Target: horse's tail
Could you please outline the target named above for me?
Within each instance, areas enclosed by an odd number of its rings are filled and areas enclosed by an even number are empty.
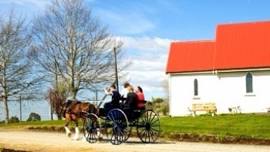
[[[61,114],[64,119],[66,114],[67,108],[66,103],[65,103],[61,105]]]
[[[65,118],[67,112],[70,105],[71,105],[72,101],[71,100],[67,100],[66,102],[61,105],[61,113],[63,118]]]

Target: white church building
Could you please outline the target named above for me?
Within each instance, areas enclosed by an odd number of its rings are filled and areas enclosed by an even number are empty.
[[[243,113],[250,113],[269,112],[270,108],[270,21],[263,21],[259,22],[255,22],[231,24],[226,24],[218,25],[216,31],[216,36],[215,40],[208,40],[172,42],[170,47],[166,71],[169,78],[169,106],[171,116],[182,116],[191,114],[192,105],[196,103],[215,103],[217,113],[228,113],[236,107]]]

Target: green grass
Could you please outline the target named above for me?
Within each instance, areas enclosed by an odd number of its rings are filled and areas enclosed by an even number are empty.
[[[171,118],[167,117],[161,118],[161,126],[163,134],[178,133],[188,133],[208,135],[227,136],[244,136],[261,139],[270,139],[270,115],[240,114],[235,115],[222,115],[213,117],[211,116],[184,117],[177,117]]]
[[[234,136],[238,137],[241,136],[245,136],[260,139],[270,139],[270,115],[264,114],[238,114],[236,115],[221,115],[213,117],[212,116],[182,117],[162,117],[160,118],[162,134],[165,137],[171,134],[186,133],[205,135],[226,136]],[[60,127],[64,126],[64,121],[60,120],[61,121],[56,121],[24,122],[16,123],[12,123],[7,125],[3,124],[0,124],[0,129],[20,129],[32,127],[49,127],[53,126],[56,127]]]
[[[65,122],[62,120],[56,120],[52,121],[38,121],[28,122],[24,121],[17,123],[10,123],[6,125],[7,124],[1,123],[0,126],[0,130],[1,128],[4,129],[27,129],[29,127],[43,127],[48,126],[46,127],[54,126],[58,127],[59,126],[64,126]]]

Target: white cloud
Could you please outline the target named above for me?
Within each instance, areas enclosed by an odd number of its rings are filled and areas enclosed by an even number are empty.
[[[164,39],[157,37],[130,37],[126,36],[124,37],[120,37],[119,39],[124,42],[124,48],[136,49],[146,51],[166,51],[168,50],[163,50],[168,47],[168,43],[169,44],[171,40],[169,39]]]
[[[165,73],[165,67],[166,69],[168,51],[171,40],[157,37],[125,37],[127,36],[118,38],[123,42],[123,50],[126,52],[125,59],[131,61],[131,66],[128,67],[124,72],[128,73],[127,79],[134,85],[139,85],[144,88],[146,97],[149,99],[153,96],[164,96],[164,90],[162,87],[162,83],[167,77]]]
[[[155,28],[155,26],[153,22],[147,18],[142,14],[134,12],[118,12],[109,10],[101,9],[97,9],[96,12],[105,23],[109,23],[110,25],[110,29],[119,34],[140,34],[151,30]]]

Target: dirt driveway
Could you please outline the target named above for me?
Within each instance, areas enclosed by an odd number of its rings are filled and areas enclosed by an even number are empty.
[[[94,144],[90,144],[83,140],[75,141],[67,137],[62,133],[33,132],[27,131],[0,131],[0,147],[4,148],[22,150],[28,151],[47,152],[57,151],[58,152],[72,152],[76,151],[85,152],[119,152],[123,151],[132,152],[178,152],[176,151],[183,152],[256,152],[270,152],[270,146],[243,145],[220,144],[200,143],[176,142],[168,142],[160,141],[160,143],[154,144],[143,144],[135,140],[129,142],[121,145],[116,146],[109,144],[111,143],[99,142]]]

